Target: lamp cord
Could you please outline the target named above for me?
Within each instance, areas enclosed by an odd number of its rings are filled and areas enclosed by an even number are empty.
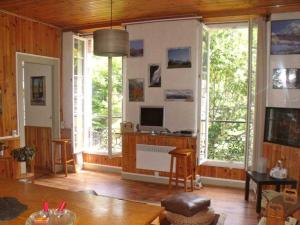
[[[111,30],[112,28],[112,0],[111,1],[111,21],[110,26],[111,24]]]

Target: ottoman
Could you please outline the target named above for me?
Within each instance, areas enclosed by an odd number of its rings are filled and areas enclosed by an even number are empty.
[[[162,200],[161,204],[166,210],[165,216],[169,222],[173,225],[209,225],[215,220],[215,215],[213,209],[209,207],[210,205],[210,199],[196,195],[192,193],[182,193],[180,194],[172,195]]]

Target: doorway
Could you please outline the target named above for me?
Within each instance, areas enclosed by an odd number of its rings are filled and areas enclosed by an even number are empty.
[[[17,53],[17,98],[18,120],[18,133],[20,137],[20,145],[34,146],[36,148],[35,165],[38,170],[42,172],[48,172],[52,171],[52,161],[53,157],[51,145],[51,139],[60,137],[60,89],[59,76],[60,72],[59,67],[59,59],[21,53]]]

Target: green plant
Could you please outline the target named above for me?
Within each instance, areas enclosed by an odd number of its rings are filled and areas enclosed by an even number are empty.
[[[25,146],[20,148],[14,149],[12,150],[11,155],[14,159],[20,162],[24,161],[28,161],[27,162],[32,160],[36,152],[35,147],[34,147]]]

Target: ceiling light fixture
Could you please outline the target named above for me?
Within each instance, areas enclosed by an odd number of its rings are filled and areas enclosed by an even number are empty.
[[[93,32],[94,48],[94,54],[100,56],[108,56],[112,57],[121,56],[127,56],[129,51],[129,35],[127,31],[125,30],[117,29],[113,29],[112,26],[112,0],[111,1],[111,12],[110,25],[110,29],[103,29],[97,30]]]

